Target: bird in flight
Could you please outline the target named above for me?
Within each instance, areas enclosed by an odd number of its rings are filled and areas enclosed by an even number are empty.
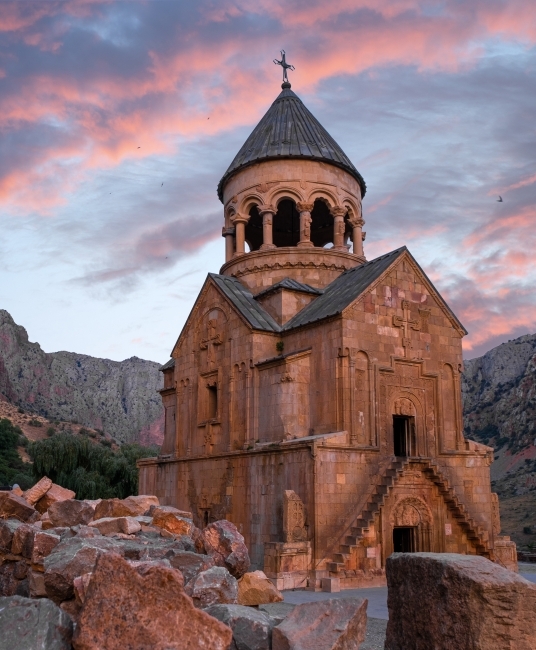
[[[497,202],[503,202],[502,196],[499,195],[499,199],[498,197]]]
[[[137,149],[141,148],[142,147],[138,146]]]
[[[164,183],[162,182],[161,186],[163,186]]]

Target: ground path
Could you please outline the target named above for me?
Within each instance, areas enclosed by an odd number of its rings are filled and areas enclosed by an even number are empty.
[[[349,589],[335,593],[300,591],[283,591],[284,603],[290,606],[303,603],[334,598],[366,598],[368,602],[368,609],[367,633],[366,640],[359,650],[384,650],[385,632],[388,617],[387,602],[387,587],[375,587],[373,588]],[[519,574],[529,581],[536,583],[536,564],[519,563]]]

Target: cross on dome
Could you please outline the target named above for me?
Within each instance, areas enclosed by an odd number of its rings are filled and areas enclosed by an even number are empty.
[[[286,54],[284,50],[281,50],[281,60],[273,59],[274,64],[281,66],[283,71],[283,83],[289,83],[287,72],[287,70],[295,71],[294,66],[286,62]],[[289,86],[290,88],[290,83]]]

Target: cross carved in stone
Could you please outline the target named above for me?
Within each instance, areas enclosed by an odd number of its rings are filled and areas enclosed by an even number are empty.
[[[216,331],[216,327],[217,321],[214,319],[210,319],[208,322],[207,334],[207,338],[203,338],[200,343],[200,350],[207,350],[207,359],[209,363],[213,363],[215,355],[214,352],[214,347],[222,344],[223,342],[222,335]]]
[[[412,348],[411,339],[409,335],[409,330],[410,328],[415,331],[419,331],[421,328],[421,322],[420,318],[415,319],[411,319],[410,314],[410,302],[407,300],[402,300],[402,307],[404,315],[403,318],[397,315],[393,315],[393,326],[403,328],[403,337],[402,342],[405,352],[405,356],[408,357],[408,350]]]

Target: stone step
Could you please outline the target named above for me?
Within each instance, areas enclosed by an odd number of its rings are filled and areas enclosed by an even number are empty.
[[[353,544],[341,544],[339,548],[340,548],[341,553],[350,556],[352,552],[356,550],[357,549],[357,545]]]
[[[334,554],[333,555],[333,559],[336,563],[340,564],[345,565],[346,560],[349,559],[349,555],[348,555],[344,553],[336,553]]]
[[[345,568],[345,565],[343,564],[338,563],[334,562],[330,562],[329,564],[328,562],[328,570],[332,573],[337,573]]]

